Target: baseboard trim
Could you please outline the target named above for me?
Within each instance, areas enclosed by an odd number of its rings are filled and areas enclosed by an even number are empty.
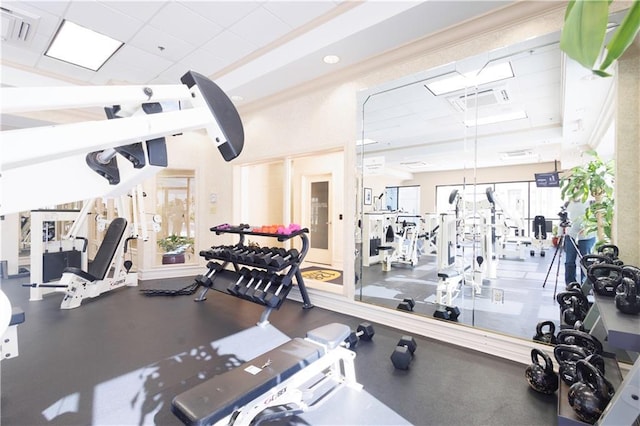
[[[553,356],[552,348],[529,341],[460,324],[452,323],[402,311],[396,311],[382,307],[352,300],[341,295],[328,293],[308,288],[308,292],[313,305],[325,309],[350,315],[370,321],[454,345],[463,347],[526,365],[531,364],[531,352],[532,348],[538,348]],[[297,287],[294,287],[287,298],[301,302],[302,299]]]
[[[166,265],[162,267],[156,268],[145,269],[138,271],[138,276],[139,280],[147,280],[171,278],[179,278],[193,276],[193,277],[203,273],[203,267],[195,264],[188,265]]]

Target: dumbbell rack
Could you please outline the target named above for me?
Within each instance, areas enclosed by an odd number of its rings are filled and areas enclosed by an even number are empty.
[[[228,281],[232,282],[239,278],[241,266],[246,266],[263,270],[268,274],[277,274],[290,283],[281,289],[279,302],[273,307],[267,306],[261,318],[260,323],[266,322],[269,314],[274,309],[278,310],[293,286],[294,277],[303,300],[303,309],[310,309],[314,306],[310,301],[303,277],[300,271],[300,267],[309,249],[308,228],[303,228],[289,234],[268,233],[251,231],[245,228],[235,227],[224,229],[213,227],[209,229],[217,235],[226,234],[236,234],[240,237],[238,243],[233,247],[238,250],[250,248],[244,245],[246,236],[260,236],[276,238],[280,243],[296,237],[301,238],[302,246],[298,256],[293,260],[288,261],[280,266],[266,265],[258,263],[253,263],[243,259],[230,260],[224,257],[219,249],[224,246],[214,246],[209,250],[201,251],[200,255],[208,259],[215,259],[223,262],[220,274],[227,275]],[[198,295],[196,301],[204,300],[209,287],[204,287]],[[231,295],[224,286],[214,285],[215,290]],[[233,271],[225,269],[230,263],[233,267]]]
[[[605,350],[618,349],[627,351],[629,355],[637,357],[640,350],[640,320],[638,316],[622,314],[617,309],[613,298],[595,294],[593,303],[584,321],[585,327],[590,330],[590,334],[599,339],[605,346]],[[605,426],[609,425],[632,424],[640,412],[640,402],[638,398],[640,394],[640,358],[636,358],[634,363],[623,381],[615,356],[605,357],[605,376],[612,384],[616,390],[615,394],[596,424]],[[568,393],[569,387],[561,379],[558,394],[558,425],[588,425],[578,418],[568,402]],[[588,279],[583,286],[583,291],[589,291]]]

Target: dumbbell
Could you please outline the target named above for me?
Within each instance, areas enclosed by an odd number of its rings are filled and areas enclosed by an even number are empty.
[[[267,252],[262,255],[255,258],[254,261],[257,265],[260,265],[265,267],[269,266],[271,259],[279,255],[284,255],[287,251],[283,248],[279,248],[273,247],[275,248],[269,248]]]
[[[240,269],[239,274],[240,275],[238,279],[235,283],[231,284],[227,287],[227,291],[233,295],[237,295],[237,292],[243,280],[252,280],[252,274],[257,270],[250,270],[244,267]]]
[[[456,306],[444,306],[444,310],[437,310],[433,313],[435,318],[443,319],[453,321],[457,321],[460,314],[460,309]]]
[[[401,301],[397,307],[398,311],[399,310],[411,312],[414,310],[415,304],[415,300],[412,298],[404,298],[402,302]]]
[[[269,294],[268,291],[279,279],[280,281],[280,276],[276,274],[272,274],[267,281],[265,286],[262,288],[255,288],[253,293],[251,296],[254,302],[262,304],[266,304],[265,298]]]
[[[286,275],[278,277],[279,285],[275,292],[271,293],[267,293],[264,298],[264,302],[268,307],[275,308],[281,303],[284,298],[280,295],[284,288],[291,285],[291,278]]]
[[[345,339],[344,343],[346,348],[350,349],[354,349],[357,345],[359,340],[371,341],[375,333],[373,326],[367,322],[361,322],[358,326],[356,331],[352,331],[349,336]]]
[[[207,264],[208,271],[203,275],[199,275],[194,279],[199,285],[210,288],[213,286],[213,281],[212,277],[214,276],[216,272],[220,271],[222,269],[222,265],[212,261],[209,261]]]
[[[417,345],[416,340],[411,336],[403,335],[399,341],[390,358],[395,368],[398,369],[407,370],[413,358]]]
[[[280,254],[272,258],[269,263],[270,266],[273,266],[279,269],[283,268],[287,263],[295,260],[299,255],[298,249],[290,249],[289,251],[284,253],[285,254]]]
[[[271,286],[278,276],[274,274],[270,274],[265,272],[265,274],[261,281],[255,286],[251,288],[246,292],[245,297],[246,298],[256,303],[264,304],[264,299],[266,292]]]
[[[263,280],[267,278],[267,275],[265,271],[255,271],[257,272],[253,275],[253,279],[248,282],[247,285],[242,286],[242,285],[238,288],[237,292],[237,296],[247,298],[247,292],[253,288],[252,285],[259,286]]]
[[[251,247],[249,251],[239,256],[240,260],[245,263],[257,263],[256,259],[268,253],[270,249],[266,247]]]

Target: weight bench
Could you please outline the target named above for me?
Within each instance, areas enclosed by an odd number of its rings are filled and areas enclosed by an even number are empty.
[[[355,353],[339,346],[351,332],[349,326],[333,323],[308,332],[306,339],[296,338],[230,371],[214,377],[178,395],[173,399],[171,410],[183,422],[188,425],[232,424],[243,425],[305,413],[318,407],[327,400],[329,395],[339,390],[343,384],[356,389],[363,389],[356,381],[354,363]]]
[[[93,260],[89,264],[86,272],[76,267],[68,267],[63,270],[63,274],[60,280],[60,286],[67,289],[61,305],[61,309],[72,309],[80,306],[82,299],[95,297],[105,292],[124,284],[124,278],[116,271],[113,281],[104,280],[119,250],[121,255],[124,247],[123,236],[127,227],[127,221],[123,218],[114,218],[108,227],[104,238]]]
[[[12,306],[10,320],[8,326],[4,332],[0,337],[0,360],[13,358],[18,356],[18,345],[17,326],[25,321],[25,315],[23,310]]]

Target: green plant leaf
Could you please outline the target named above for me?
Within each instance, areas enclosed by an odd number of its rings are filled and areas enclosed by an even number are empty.
[[[569,3],[565,16],[565,22],[562,31],[560,43],[560,48],[570,57],[588,69],[592,69],[601,52],[605,36],[608,18],[609,4],[608,0],[576,0]]]
[[[599,72],[603,72],[617,59],[618,59],[631,44],[640,30],[640,2],[635,1],[623,19],[620,25],[616,30],[606,47],[607,51],[605,58],[599,68]]]

